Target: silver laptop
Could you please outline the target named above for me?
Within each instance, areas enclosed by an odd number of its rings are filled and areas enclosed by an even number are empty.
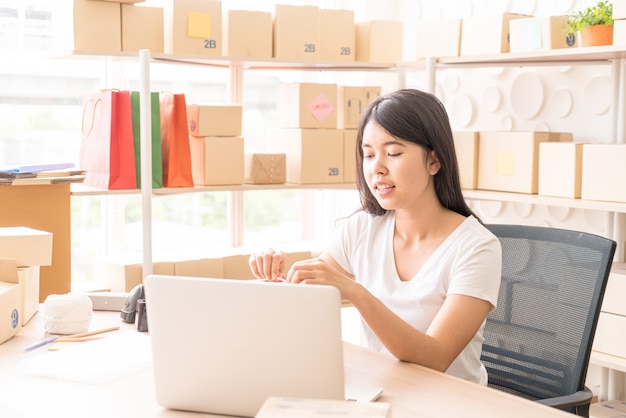
[[[152,344],[157,403],[166,408],[209,413],[254,417],[268,396],[319,398],[340,400],[345,398],[340,292],[335,287],[316,285],[301,285],[260,281],[156,275],[149,275],[145,281],[148,326]]]

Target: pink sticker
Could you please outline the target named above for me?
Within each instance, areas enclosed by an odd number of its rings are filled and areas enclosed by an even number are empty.
[[[321,93],[315,97],[315,99],[309,104],[308,108],[309,110],[317,120],[319,122],[321,122],[329,116],[333,111],[334,107],[330,101]]]

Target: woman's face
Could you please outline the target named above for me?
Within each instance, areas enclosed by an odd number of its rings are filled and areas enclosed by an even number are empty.
[[[365,180],[370,190],[377,200],[381,207],[387,210],[396,210],[419,205],[427,197],[436,197],[432,176],[438,172],[440,165],[433,152],[429,152],[423,147],[408,141],[395,138],[379,125],[374,122],[370,122],[364,127],[362,147],[364,157],[362,167]]]

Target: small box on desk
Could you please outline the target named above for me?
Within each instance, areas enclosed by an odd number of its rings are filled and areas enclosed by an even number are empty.
[[[18,281],[21,287],[22,292],[21,303],[22,312],[21,319],[22,325],[26,325],[31,318],[37,313],[39,305],[40,273],[40,266],[31,266],[27,267],[20,267],[17,269]]]
[[[96,260],[95,271],[95,283],[102,288],[114,292],[129,292],[136,286],[143,283],[143,273],[142,258],[141,254],[121,254],[102,257]],[[174,262],[170,261],[155,261],[152,266],[154,274],[161,274],[174,275]]]
[[[222,2],[217,0],[205,0],[201,1],[189,0],[166,0],[163,7],[164,13],[164,53],[188,55],[222,56]]]
[[[581,198],[587,200],[593,200],[619,202],[626,202],[626,188],[623,181],[626,177],[626,144],[583,144],[582,173]]]
[[[283,153],[278,154],[268,153],[246,153],[244,163],[244,182],[250,184],[282,184],[286,182],[286,155]]]
[[[320,12],[319,7],[315,6],[301,5],[292,5],[276,4],[273,19],[273,57],[285,60],[320,60]]]
[[[225,12],[223,20],[223,52],[225,56],[238,57],[261,58],[272,58],[272,14],[269,12],[241,10],[229,10]]]
[[[372,20],[368,21],[355,23],[356,33],[355,43],[356,49],[356,61],[364,62],[385,63],[397,63],[402,61],[403,36],[402,32],[403,28],[402,22],[398,21],[382,20]]]
[[[548,132],[504,131],[480,131],[479,136],[477,189],[534,194],[538,193],[538,165],[539,143],[558,140],[560,135]]]
[[[477,188],[478,168],[479,133],[475,131],[454,131],[453,135],[459,172],[461,188],[464,189],[472,190]]]
[[[497,54],[510,52],[509,36],[510,30],[510,20],[526,18],[531,16],[518,14],[506,13],[490,16],[478,16],[462,19],[462,27],[460,56],[488,54]]]
[[[320,60],[325,61],[331,61],[350,62],[355,61],[355,31],[354,12],[351,10],[342,10],[320,9]]]
[[[278,126],[281,128],[301,128],[305,129],[314,128],[324,128],[333,129],[337,128],[337,94],[338,88],[337,84],[305,83],[282,83],[278,86],[277,109],[277,114]]]
[[[577,37],[573,34],[567,35],[566,31],[568,24],[568,16],[547,16],[545,17],[531,17],[519,19],[513,19],[509,22],[510,28],[510,52],[514,52],[540,50],[547,50],[577,47]]]
[[[196,104],[192,103],[187,105],[187,115],[189,126],[189,134],[198,137],[236,137],[241,135],[242,131],[242,106],[234,104]]]
[[[244,141],[242,137],[200,137],[190,136],[190,146],[192,170],[192,174],[194,185],[200,186],[219,185],[238,185],[243,184],[244,174]]]
[[[159,7],[154,7],[136,6],[128,4],[121,4],[121,45],[122,51],[136,52],[142,49],[146,49],[153,53],[162,53],[164,50],[163,8]]]
[[[540,195],[570,198],[581,198],[582,167],[582,160],[583,144],[571,142],[541,142],[539,148],[538,194]]]
[[[0,258],[10,258],[15,259],[17,267],[40,266],[47,266],[51,265],[52,259],[52,246],[53,238],[52,233],[21,226],[16,227],[0,227]]]
[[[23,322],[22,317],[23,313],[22,306],[22,288],[19,282],[16,264],[14,259],[8,259],[0,258],[0,344],[11,338],[21,330]]]
[[[269,148],[275,152],[285,153],[287,161],[286,181],[290,183],[303,184],[318,184],[341,183],[343,179],[343,131],[335,129],[275,129],[270,131]]]
[[[589,415],[590,418],[626,418],[626,401],[614,400],[609,401],[595,402],[590,404]]]
[[[416,26],[416,31],[417,47],[416,58],[441,57],[456,57],[460,54],[462,19],[449,19],[449,20],[426,22],[418,22]]]

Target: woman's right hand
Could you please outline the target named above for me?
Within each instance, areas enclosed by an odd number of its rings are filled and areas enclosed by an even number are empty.
[[[281,251],[275,251],[271,248],[263,252],[249,255],[249,266],[254,276],[259,279],[263,279],[273,281],[285,281],[285,265],[286,255]]]

